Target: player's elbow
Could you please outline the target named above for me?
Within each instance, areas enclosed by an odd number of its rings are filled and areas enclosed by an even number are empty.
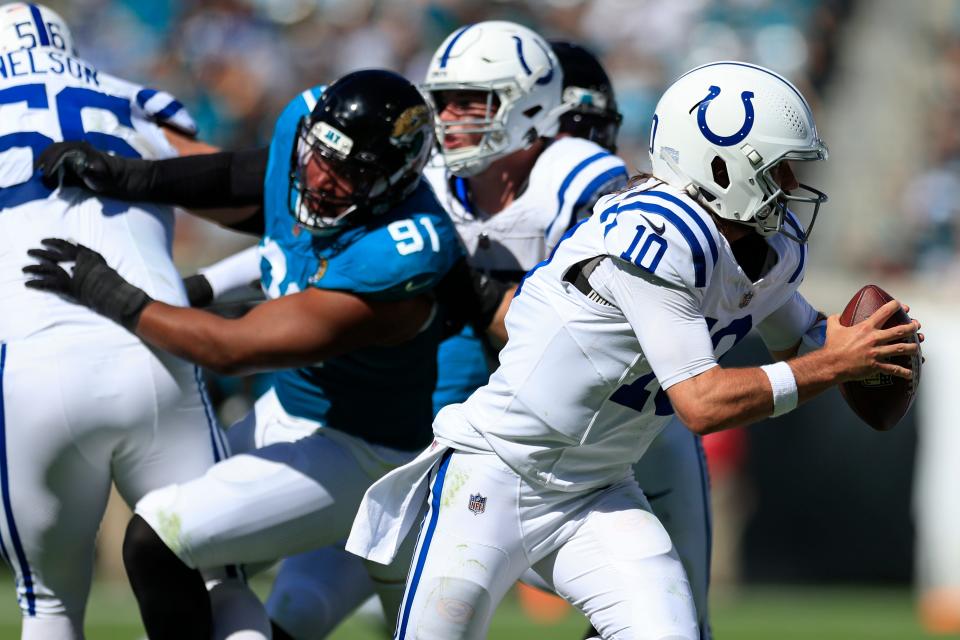
[[[244,367],[241,361],[237,358],[229,353],[212,351],[197,357],[190,358],[197,364],[206,369],[218,375],[227,376],[234,376],[244,374]]]
[[[198,344],[199,349],[192,354],[188,354],[188,358],[205,369],[219,375],[228,376],[237,376],[250,372],[251,366],[248,356],[242,349],[234,348],[229,345],[217,340],[210,340],[209,342]]]
[[[690,430],[699,435],[705,435],[720,430],[725,427],[723,417],[719,412],[713,410],[707,403],[701,402],[693,402],[681,408],[674,404],[675,412],[683,424]]]

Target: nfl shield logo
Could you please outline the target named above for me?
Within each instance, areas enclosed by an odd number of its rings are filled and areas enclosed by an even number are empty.
[[[482,496],[478,493],[469,495],[469,502],[468,509],[476,515],[484,512],[487,498]]]

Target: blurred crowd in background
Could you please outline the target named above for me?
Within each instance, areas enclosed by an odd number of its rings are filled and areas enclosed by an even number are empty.
[[[953,281],[960,281],[960,128],[956,125],[960,117],[960,3],[953,3],[951,12],[931,36],[930,44],[935,51],[934,80],[923,120],[925,127],[921,132],[925,143],[924,165],[904,191],[902,207],[910,233],[896,249],[892,266],[915,271],[921,278],[938,281],[948,278]]]
[[[815,234],[812,269],[830,269],[837,278],[810,277],[815,292],[842,278],[846,297],[860,285],[849,287],[849,278],[910,278],[910,284],[960,282],[960,101],[960,2],[933,0],[925,3],[861,2],[846,0],[149,0],[67,0],[49,2],[70,24],[82,56],[106,72],[174,93],[198,120],[202,139],[229,149],[267,144],[277,114],[296,93],[359,68],[382,67],[398,70],[415,82],[423,78],[430,56],[448,34],[462,25],[486,19],[508,19],[530,26],[545,36],[579,42],[599,55],[610,74],[624,118],[619,151],[632,169],[645,170],[648,128],[658,95],[679,74],[700,63],[720,59],[741,59],[767,66],[789,77],[809,97],[834,159],[818,171],[832,199]],[[733,558],[750,505],[749,490],[739,475],[747,457],[747,430],[737,430],[713,443],[714,504],[734,514],[728,524],[718,523],[717,555]],[[212,262],[253,241],[184,217],[178,229],[175,257],[185,273]],[[222,388],[242,405],[220,411],[225,421],[244,413],[255,384],[248,380]],[[856,27],[860,28],[859,58],[844,63],[841,53]],[[928,14],[906,26],[902,18],[921,6]],[[909,459],[913,451],[900,448],[897,460]],[[726,568],[726,579],[736,579],[737,566]],[[869,30],[871,16],[886,23]],[[907,89],[896,78],[915,81]]]
[[[649,124],[658,96],[674,77],[699,63],[719,59],[747,59],[774,69],[793,79],[814,101],[828,80],[834,64],[837,35],[850,10],[851,0],[535,0],[151,0],[72,0],[59,7],[72,27],[83,57],[108,72],[170,91],[186,105],[198,121],[203,139],[226,148],[248,147],[268,142],[275,116],[296,93],[311,85],[325,83],[357,68],[384,67],[399,71],[415,81],[423,78],[431,55],[447,35],[461,25],[481,20],[502,18],[526,24],[549,38],[565,38],[584,44],[601,57],[612,78],[624,118],[621,140],[622,155],[633,168],[647,168],[645,152]],[[227,236],[213,235],[188,222],[180,233],[177,262],[187,267],[200,265],[236,248]]]
[[[329,81],[357,68],[384,67],[400,71],[415,81],[423,77],[432,52],[456,27],[479,20],[501,18],[521,22],[552,38],[566,38],[583,44],[599,55],[610,73],[624,117],[620,151],[632,168],[647,168],[645,150],[649,124],[658,95],[675,76],[700,63],[718,59],[744,59],[769,67],[791,78],[811,100],[819,118],[829,106],[828,86],[835,72],[838,45],[855,0],[481,0],[105,0],[72,0],[52,3],[72,25],[83,56],[106,71],[170,91],[189,107],[205,140],[227,148],[251,147],[269,141],[274,118],[293,95],[308,86]],[[936,66],[915,127],[924,141],[921,170],[895,184],[898,202],[889,202],[882,213],[893,220],[881,222],[872,242],[856,251],[855,259],[872,272],[941,278],[945,270],[960,282],[958,211],[960,200],[960,130],[955,125],[960,109],[960,3],[947,3],[951,8],[924,37]],[[187,221],[178,238],[177,261],[186,268],[196,267],[237,249],[243,241]]]

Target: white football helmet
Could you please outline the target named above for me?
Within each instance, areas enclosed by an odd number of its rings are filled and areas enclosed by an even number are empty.
[[[541,137],[551,137],[557,133],[559,116],[568,109],[562,102],[562,73],[558,60],[547,42],[533,31],[521,25],[505,21],[487,21],[462,27],[449,36],[435,53],[428,69],[423,89],[433,101],[436,92],[455,90],[483,91],[487,93],[487,113],[485,118],[443,123],[436,114],[436,133],[447,167],[458,176],[467,177],[481,172],[494,160],[526,147]],[[479,144],[463,148],[445,149],[443,142],[448,133],[483,133]],[[494,95],[500,102],[494,114]]]
[[[63,50],[72,55],[76,54],[73,39],[68,26],[61,16],[51,9],[40,4],[17,2],[0,6],[0,56],[16,50],[48,46]]]
[[[785,193],[771,176],[771,170],[782,161],[807,161],[826,160],[828,152],[817,131],[809,104],[794,85],[778,74],[763,67],[740,62],[725,61],[707,64],[689,71],[670,86],[658,102],[651,126],[649,149],[654,176],[685,191],[709,211],[722,218],[751,225],[763,236],[781,232],[802,244],[809,236],[821,204],[827,201],[826,194],[806,185],[799,186],[809,194],[795,195]],[[813,204],[813,213],[805,231],[787,219],[786,210],[789,203]]]

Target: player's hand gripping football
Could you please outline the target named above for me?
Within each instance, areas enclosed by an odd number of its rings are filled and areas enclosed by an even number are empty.
[[[120,324],[129,330],[134,331],[143,308],[152,300],[145,292],[128,282],[118,273],[108,265],[101,254],[85,246],[56,238],[48,238],[41,241],[44,247],[27,250],[28,255],[37,259],[38,263],[25,266],[22,271],[33,278],[25,282],[26,287],[61,294]],[[68,272],[60,263],[73,262],[72,272]]]
[[[915,320],[905,324],[883,329],[884,324],[902,307],[900,302],[891,299],[864,321],[848,327],[841,324],[839,314],[828,317],[824,352],[831,354],[839,382],[865,379],[880,373],[906,379],[913,377],[912,369],[887,361],[892,357],[918,354],[924,336],[918,333],[921,324]]]
[[[119,175],[122,159],[108,154],[97,149],[87,142],[71,141],[52,143],[37,157],[34,168],[41,171],[43,183],[50,188],[76,186],[81,186],[98,193],[107,193]]]

